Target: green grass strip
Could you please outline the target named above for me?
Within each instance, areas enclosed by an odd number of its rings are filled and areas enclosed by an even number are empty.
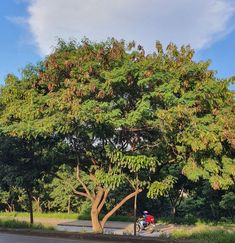
[[[23,221],[15,220],[16,219],[10,220],[6,220],[0,219],[0,227],[2,228],[6,228],[23,229],[29,229],[46,230],[54,230],[54,228],[52,227],[48,227],[43,225],[39,223],[35,224],[31,224],[27,222]]]
[[[210,227],[205,225],[204,226],[200,226],[186,230],[184,229],[174,230],[171,235],[172,240],[173,239],[188,239],[195,240],[195,242],[206,243],[234,243],[235,241],[235,231],[231,231],[220,229],[210,229]]]

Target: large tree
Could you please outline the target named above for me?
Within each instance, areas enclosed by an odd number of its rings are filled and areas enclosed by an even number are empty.
[[[67,162],[73,164],[76,169],[76,177],[83,190],[77,190],[67,180],[67,185],[72,188],[75,194],[86,197],[92,202],[91,217],[94,231],[101,232],[108,218],[120,208],[126,201],[140,193],[143,187],[148,186],[150,198],[165,194],[178,178],[169,174],[161,173],[162,169],[171,163],[177,163],[182,169],[182,173],[194,181],[203,178],[209,180],[214,189],[226,188],[234,183],[234,150],[232,127],[225,118],[225,114],[234,117],[234,106],[233,93],[228,90],[228,80],[220,80],[215,77],[215,73],[208,68],[209,62],[193,62],[193,50],[187,46],[180,49],[170,43],[164,52],[160,42],[156,42],[156,53],[146,55],[142,46],[136,46],[134,42],[127,45],[123,42],[112,39],[102,43],[92,43],[86,39],[80,44],[60,42],[52,54],[35,67],[29,67],[24,70],[23,78],[19,80],[8,76],[6,85],[2,90],[1,104],[2,108],[1,117],[2,131],[10,135],[31,138],[42,136],[47,138],[59,136],[68,148]],[[123,183],[129,183],[132,189],[131,193],[126,196],[99,221],[99,215],[110,191],[116,189]]]

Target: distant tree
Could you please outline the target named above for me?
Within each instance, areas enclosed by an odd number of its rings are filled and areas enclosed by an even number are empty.
[[[78,212],[78,210],[79,206],[83,203],[84,199],[83,198],[79,201],[76,196],[74,194],[72,189],[68,184],[75,188],[79,187],[79,183],[76,179],[76,177],[74,169],[70,166],[63,164],[65,165],[61,165],[56,173],[56,176],[52,177],[52,180],[44,186],[46,190],[50,193],[49,194],[50,199],[48,203],[49,203],[50,210],[57,211],[65,212],[69,213],[73,211],[74,212]]]
[[[34,197],[33,193],[38,186],[39,179],[43,177],[45,173],[49,170],[51,165],[48,161],[52,159],[51,156],[53,152],[50,150],[52,145],[53,141],[48,142],[42,139],[37,138],[37,140],[30,139],[30,141],[26,139],[15,137],[11,137],[1,136],[0,153],[0,173],[1,183],[4,187],[9,188],[10,192],[13,188],[18,188],[24,191],[28,199],[28,203],[27,207],[30,213],[30,223],[33,223],[33,205]]]
[[[8,188],[9,187],[5,187],[5,185],[0,185],[2,186],[0,190],[0,206],[1,210],[3,210],[7,212],[13,212],[19,210],[26,210],[27,208],[27,203],[26,205],[27,197],[27,196],[24,190],[18,187],[12,186]]]
[[[166,193],[165,197],[167,197],[168,198],[171,210],[170,213],[173,218],[177,215],[177,210],[180,206],[185,197],[187,197],[189,193],[189,189],[191,189],[191,186],[192,182],[188,180],[188,178],[181,173],[182,169],[182,167],[178,164],[174,163],[172,164],[167,165],[169,166],[165,166],[164,170],[161,171],[161,174],[170,175],[171,175],[175,178],[175,182],[173,187]]]
[[[229,191],[223,195],[221,201],[219,203],[220,207],[225,210],[225,211],[230,218],[230,219],[234,220],[235,212],[235,207],[234,203],[235,199],[235,193],[233,191]]]

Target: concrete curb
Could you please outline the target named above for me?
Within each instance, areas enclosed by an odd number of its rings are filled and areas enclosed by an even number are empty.
[[[15,234],[24,235],[37,236],[44,237],[59,238],[63,238],[76,240],[77,239],[84,240],[88,240],[107,241],[118,242],[123,241],[121,242],[140,243],[192,243],[192,241],[186,240],[166,240],[146,237],[140,236],[115,235],[105,235],[101,234],[85,233],[73,233],[69,232],[47,231],[38,230],[24,229],[18,229],[0,228],[0,233],[4,233]]]

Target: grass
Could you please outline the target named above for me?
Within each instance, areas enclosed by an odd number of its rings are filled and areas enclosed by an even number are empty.
[[[8,220],[0,219],[0,227],[2,228],[6,228],[23,229],[29,229],[46,230],[54,230],[54,228],[52,227],[47,227],[41,224],[31,224],[27,222],[23,221],[19,221],[14,219],[12,220]]]
[[[133,222],[134,220],[133,216],[129,216],[115,215],[116,216],[111,216],[109,219],[109,221],[114,221],[129,222]]]
[[[67,214],[69,213],[38,213],[34,212],[34,217],[37,218],[45,218],[62,219],[72,219],[76,220],[78,217],[79,216],[75,213]],[[15,217],[13,218],[20,217],[29,217],[29,213],[27,212],[0,212],[0,217]]]
[[[172,240],[173,239],[189,239],[194,241],[192,242],[209,243],[234,243],[235,241],[235,231],[230,231],[222,229],[218,227],[213,227],[206,225],[199,225],[195,227],[187,230],[183,229],[174,230],[171,235]]]
[[[168,217],[163,217],[159,219],[156,218],[158,223],[169,224],[187,225],[201,225],[218,226],[231,227],[235,227],[235,221],[230,220],[222,221],[215,221],[205,220],[198,218],[192,218],[190,217],[186,218],[174,217],[176,218]]]
[[[212,226],[220,226],[226,228],[235,228],[235,223],[233,222],[229,222],[217,221],[219,222],[210,221],[206,222],[201,220],[198,220],[196,223],[197,226],[203,225]]]
[[[52,213],[54,212],[46,213],[36,213],[35,211],[34,216],[36,218],[44,218],[63,219],[69,219],[74,220],[78,219],[83,220],[90,220],[90,215],[88,214],[86,214],[78,216],[78,214],[76,213],[69,213],[71,214],[65,213]],[[0,212],[0,219],[1,217],[10,218],[27,218],[29,217],[29,213],[25,212]],[[133,217],[129,216],[126,216],[116,215],[117,216],[113,216],[108,220],[113,221],[121,221],[126,222],[133,221]],[[102,214],[100,218],[103,218],[104,214],[103,216]]]
[[[109,221],[114,221],[129,222],[133,222],[134,220],[132,216],[126,216],[118,215],[114,215],[115,216],[111,216],[109,219]],[[77,219],[82,220],[91,220],[91,219],[90,215],[86,214],[87,215],[83,215],[77,216]],[[105,215],[100,215],[99,217],[101,220],[104,216]]]

